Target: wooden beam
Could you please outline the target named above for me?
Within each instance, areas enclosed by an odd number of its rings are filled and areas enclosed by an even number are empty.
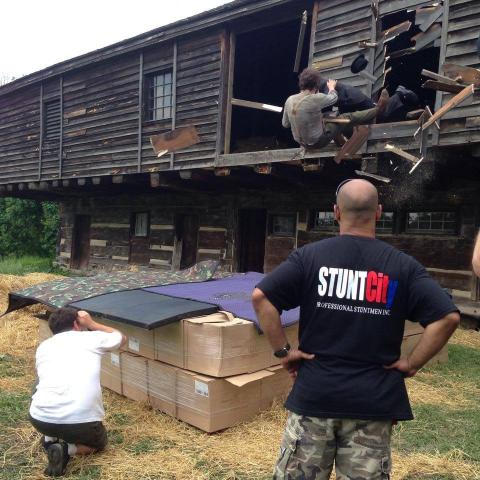
[[[387,177],[382,176],[359,170],[355,170],[355,173],[360,176],[362,176],[369,177],[382,182],[387,183],[387,184],[391,182],[391,179]]]
[[[143,114],[144,92],[143,94],[144,84],[144,60],[143,51],[140,51],[139,56],[139,62],[138,73],[139,77],[138,82],[138,108],[137,131],[137,172],[140,173],[141,172],[142,152],[142,136]]]
[[[192,171],[190,170],[181,170],[180,172],[179,170],[179,175],[182,180],[188,180],[192,179]]]
[[[342,147],[337,153],[335,157],[335,161],[338,165],[344,158],[350,157],[358,151],[367,141],[369,134],[369,127],[365,125],[362,125],[355,127],[354,132],[352,136]]]
[[[468,67],[454,64],[450,63],[445,63],[442,69],[445,75],[450,78],[455,80],[458,78],[463,82],[467,84],[473,84],[476,88],[480,88],[480,70],[472,67]]]
[[[421,74],[422,75],[430,78],[434,80],[452,85],[458,86],[460,84],[454,80],[446,76],[424,69],[422,69]]]
[[[416,163],[420,161],[420,159],[409,153],[405,151],[390,144],[386,144],[385,146],[385,150],[389,151],[408,160],[413,163]]]
[[[177,81],[178,59],[178,43],[176,40],[173,45],[173,54],[172,77],[172,116],[171,127],[173,131],[176,127],[177,105]],[[175,152],[171,152],[170,157],[170,169],[173,169],[174,167]]]
[[[456,94],[460,92],[464,89],[463,85],[448,83],[437,81],[432,80],[428,80],[422,84],[422,88],[431,89],[438,91],[452,93]]]
[[[316,69],[317,70],[326,70],[341,66],[342,66],[343,62],[343,56],[338,56],[340,57],[337,57],[325,60],[317,60],[319,61],[314,60],[312,63],[312,68]]]
[[[64,106],[63,95],[64,97],[63,89],[64,91],[63,84],[63,75],[61,75],[59,80],[60,100],[60,125],[59,144],[58,163],[59,161],[58,167],[59,169],[58,174],[58,178],[62,178],[63,172],[63,146],[64,124],[64,117],[63,112]]]
[[[436,40],[436,39],[441,37],[442,30],[442,26],[438,24],[433,24],[427,32],[421,32],[411,38],[415,43],[415,51],[419,51],[428,45]]]
[[[227,94],[225,126],[225,132],[224,153],[226,154],[230,153],[231,134],[232,112],[232,105],[231,101],[233,97],[233,83],[234,79],[235,57],[236,37],[234,32],[230,32],[229,43],[228,75],[227,88],[226,86]]]
[[[314,47],[315,45],[316,28],[318,19],[319,7],[319,0],[316,0],[314,4],[312,13],[311,30],[310,36],[309,55],[309,61],[308,63],[309,67],[312,67],[313,57],[315,49]]]
[[[150,176],[150,186],[153,188],[158,188],[160,185],[160,174],[158,173],[151,173]]]
[[[308,18],[307,11],[305,10],[302,15],[300,26],[300,30],[298,39],[295,59],[293,71],[295,73],[299,73],[300,64],[303,48],[305,36],[306,29]]]
[[[283,109],[282,107],[256,102],[232,98],[231,100],[231,104],[237,106],[256,109],[278,113],[281,113]]]
[[[41,83],[40,86],[39,110],[40,119],[39,124],[40,133],[39,131],[39,142],[38,163],[38,181],[41,177],[42,167],[43,141],[44,137],[44,91],[43,83]]]
[[[381,33],[381,38],[382,38],[384,42],[386,42],[390,41],[399,35],[406,32],[410,30],[412,23],[412,22],[407,20],[386,30],[382,32]]]
[[[433,116],[422,125],[422,130],[425,130],[427,128],[455,107],[474,94],[474,85],[469,85],[471,86],[466,87],[459,93],[452,98],[436,112],[433,115]]]

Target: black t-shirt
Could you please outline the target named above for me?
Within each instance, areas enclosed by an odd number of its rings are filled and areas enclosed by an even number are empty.
[[[315,359],[302,362],[297,378],[286,403],[288,409],[298,414],[323,418],[386,419],[406,420],[413,418],[402,373],[397,370],[387,370],[382,367],[399,359],[406,318],[425,326],[457,310],[447,293],[428,275],[424,267],[411,257],[376,239],[346,235],[309,244],[293,252],[288,259],[262,280],[258,286],[279,312],[300,306],[299,344],[302,351],[315,354]]]

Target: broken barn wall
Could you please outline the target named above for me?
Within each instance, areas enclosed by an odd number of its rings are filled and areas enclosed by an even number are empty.
[[[449,0],[448,29],[446,41],[445,62],[469,67],[480,68],[480,57],[477,48],[477,41],[479,37],[480,15],[480,3],[476,0]],[[468,100],[461,105],[448,112],[440,121],[441,130],[439,144],[446,145],[480,141],[480,93],[477,89],[472,100]],[[451,99],[453,95],[445,93],[442,97],[442,105]]]

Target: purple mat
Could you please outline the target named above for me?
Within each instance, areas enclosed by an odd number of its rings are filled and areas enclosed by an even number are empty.
[[[181,298],[209,303],[216,305],[222,310],[233,313],[237,317],[254,322],[259,330],[260,329],[256,315],[252,305],[251,298],[252,292],[255,287],[264,277],[264,275],[256,272],[249,272],[245,274],[236,274],[226,278],[199,283],[181,284],[144,288],[144,290],[149,292]],[[291,310],[283,312],[281,316],[282,326],[286,327],[299,321],[299,307]]]

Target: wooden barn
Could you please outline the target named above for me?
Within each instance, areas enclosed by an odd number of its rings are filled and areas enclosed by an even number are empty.
[[[236,0],[223,6],[47,68],[0,87],[0,195],[60,201],[61,205],[61,230],[58,242],[58,263],[73,269],[108,269],[134,266],[176,270],[207,258],[223,259],[225,270],[269,272],[296,247],[337,233],[332,211],[336,185],[345,178],[368,174],[380,189],[385,212],[378,226],[379,237],[411,254],[428,267],[443,284],[478,299],[477,282],[472,279],[470,263],[473,240],[480,223],[480,60],[477,43],[480,27],[480,3],[474,0],[347,0]],[[340,156],[336,145],[302,155],[288,130],[281,128],[281,109],[287,97],[297,91],[298,72],[308,65],[319,70],[323,75],[360,88],[375,99],[383,86],[392,91],[401,83],[416,92],[426,113],[400,122],[369,125],[354,149]],[[150,139],[176,137],[168,132],[191,129],[199,138],[189,147],[154,152]],[[351,63],[361,53],[369,63],[363,72],[352,73]]]

